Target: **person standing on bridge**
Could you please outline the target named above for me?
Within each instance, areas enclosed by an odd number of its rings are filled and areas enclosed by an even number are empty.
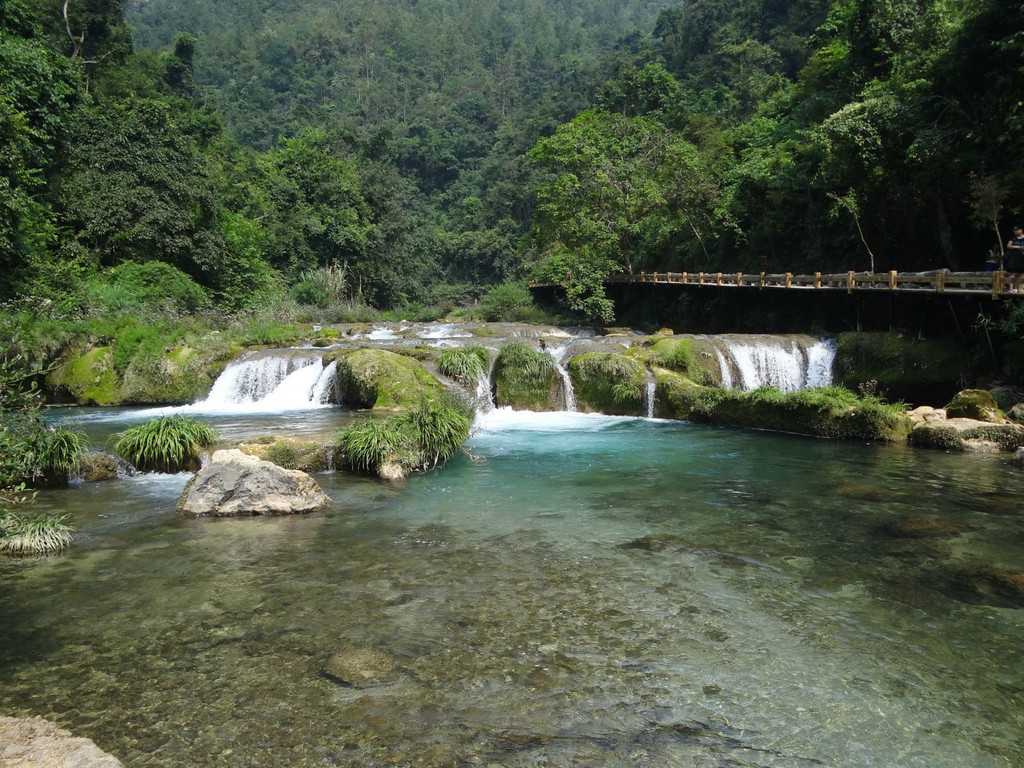
[[[1024,271],[1024,229],[1016,224],[1013,228],[1013,236],[1007,244],[1005,256],[1006,264],[1006,270],[1010,278],[1010,292],[1021,291],[1021,278]]]

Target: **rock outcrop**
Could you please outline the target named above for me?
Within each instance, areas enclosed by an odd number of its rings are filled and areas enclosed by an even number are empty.
[[[1013,452],[1024,443],[1024,426],[1016,424],[987,422],[964,418],[950,418],[919,423],[915,426],[908,439],[911,445],[953,451],[986,453]]]
[[[947,416],[951,419],[962,418],[998,424],[1007,422],[1007,418],[1000,410],[995,398],[986,390],[969,389],[957,393],[946,407]]]
[[[123,768],[123,763],[101,750],[89,739],[75,736],[41,717],[29,718],[0,717],[0,764],[5,768]]]
[[[329,499],[312,477],[301,471],[284,469],[272,463],[247,455],[236,449],[215,451],[208,466],[201,470],[185,487],[178,504],[178,512],[192,516],[219,516],[305,513],[321,509],[329,505]]]

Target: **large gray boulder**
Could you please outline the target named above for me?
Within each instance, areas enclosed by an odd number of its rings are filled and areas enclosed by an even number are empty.
[[[99,749],[90,739],[75,736],[41,717],[26,718],[0,717],[0,765],[4,768],[123,768],[123,763]]]
[[[215,451],[208,466],[201,470],[186,486],[178,503],[178,512],[192,516],[219,516],[304,513],[322,509],[331,502],[312,477],[302,471],[284,469],[268,461],[247,455],[236,449]]]

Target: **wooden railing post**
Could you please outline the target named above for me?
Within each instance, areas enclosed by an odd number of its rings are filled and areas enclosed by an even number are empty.
[[[722,286],[722,273],[718,271],[717,275],[716,284],[720,286],[721,284]]]
[[[698,284],[703,286],[704,282],[704,273],[702,270],[701,272],[699,272]]]
[[[941,293],[945,290],[946,270],[939,270],[935,276],[935,288],[937,292]]]
[[[892,270],[889,274],[889,289],[895,291],[897,288],[898,283],[897,280],[897,276],[898,274],[896,270]]]
[[[792,285],[792,273],[786,271],[785,276],[785,287],[789,289]]]
[[[849,270],[847,277],[847,292],[852,293],[856,283],[856,274],[854,270]]]
[[[736,281],[737,287],[742,287],[743,272],[739,272],[736,277]]]
[[[764,271],[760,271],[760,288],[764,288],[766,284],[766,274]]]
[[[821,272],[814,272],[814,289],[821,289]]]
[[[993,288],[992,286],[993,297],[998,297],[1004,290],[1004,273],[1002,270],[998,270],[993,273]]]

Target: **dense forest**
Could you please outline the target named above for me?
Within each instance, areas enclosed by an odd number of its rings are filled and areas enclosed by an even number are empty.
[[[4,0],[0,8],[0,258],[3,298],[45,298],[67,312],[110,308],[117,284],[162,288],[179,309],[247,310],[288,298],[313,305],[330,299],[322,272],[334,274],[345,297],[374,307],[453,306],[477,298],[498,284],[539,275],[565,284],[570,307],[593,318],[611,318],[599,277],[618,270],[980,269],[987,249],[1007,238],[1013,217],[1023,213],[1024,27],[1020,3],[991,0],[694,0],[678,3],[540,0],[394,0],[376,3],[299,0]]]

